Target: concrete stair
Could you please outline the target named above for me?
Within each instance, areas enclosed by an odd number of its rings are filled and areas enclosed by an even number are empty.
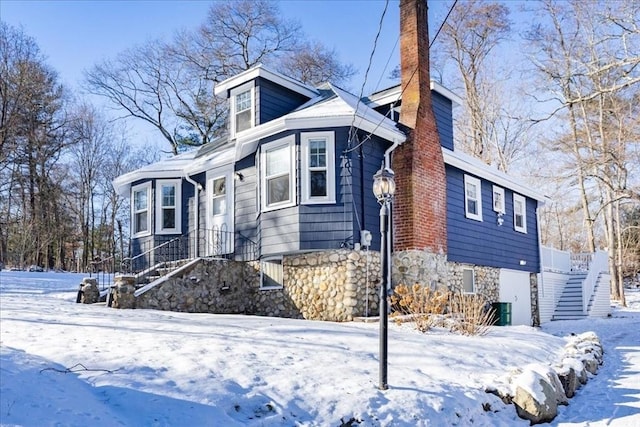
[[[573,320],[586,318],[587,314],[584,312],[583,305],[582,284],[586,277],[586,273],[579,273],[571,276],[567,282],[554,312],[552,320]]]

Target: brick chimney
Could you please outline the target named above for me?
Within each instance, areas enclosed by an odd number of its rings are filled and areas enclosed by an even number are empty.
[[[393,223],[394,251],[422,250],[436,254],[446,254],[447,246],[446,221],[446,181],[443,157],[432,106],[429,67],[429,43],[426,0],[400,0],[400,17],[402,97],[400,122],[407,127],[407,140],[393,152],[392,166],[395,173],[397,188],[395,199],[393,203]]]

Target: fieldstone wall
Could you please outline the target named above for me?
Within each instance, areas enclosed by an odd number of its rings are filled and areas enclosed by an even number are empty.
[[[474,265],[454,262],[449,262],[448,267],[449,290],[458,291],[463,289],[463,270],[472,269],[474,273],[476,293],[483,296],[488,300],[492,302],[499,302],[499,289],[500,269],[498,268]]]
[[[284,256],[282,261],[283,269],[283,287],[260,289],[260,263],[202,259],[192,270],[180,277],[170,278],[139,296],[134,298],[135,287],[131,276],[119,276],[113,289],[113,306],[119,308],[140,308],[188,312],[203,312],[225,314],[248,314],[316,320],[341,321],[350,321],[357,317],[378,316],[380,273],[380,252],[339,249]],[[446,261],[446,255],[417,251],[405,251],[394,255],[392,276],[394,285],[421,283],[437,288],[461,289],[463,282],[463,269],[474,269],[476,292],[493,302],[499,301],[499,285],[500,269]],[[537,275],[531,274],[531,297],[534,319],[539,318],[537,294]]]
[[[356,317],[378,314],[378,297],[380,270],[380,257],[378,252],[341,250],[332,250],[285,257],[283,261],[284,277],[284,287],[282,291],[299,311],[303,318],[316,320],[349,321]],[[271,293],[269,289],[262,293]]]
[[[377,315],[380,268],[379,256],[377,252],[338,250],[332,250],[283,257],[283,288],[260,289],[260,262],[240,262],[225,260],[203,260],[183,277],[170,278],[136,298],[134,307],[185,312],[204,312],[224,314],[246,314],[334,321],[349,321],[358,316]]]
[[[540,313],[538,295],[538,275],[534,273],[530,273],[530,281],[531,303],[531,308],[533,323],[534,327],[540,326],[541,321],[540,320]]]
[[[223,314],[254,314],[256,293],[259,285],[259,273],[255,263],[249,263],[226,260],[203,260],[184,276],[171,278],[139,296],[136,301],[136,307],[141,308],[185,312],[205,312]]]
[[[112,308],[129,309],[136,307],[136,300],[134,294],[136,288],[135,281],[135,277],[130,275],[121,275],[115,277],[114,287],[112,289]]]
[[[97,303],[100,297],[99,287],[98,289],[97,279],[93,278],[84,278],[80,286],[81,294],[80,302],[86,304],[90,304]]]
[[[424,286],[429,286],[435,289],[440,288],[446,288],[448,284],[447,274],[448,274],[446,254],[439,254],[418,250],[406,250],[404,251],[394,252],[392,256],[392,282],[393,286],[401,284],[407,285],[420,284]]]

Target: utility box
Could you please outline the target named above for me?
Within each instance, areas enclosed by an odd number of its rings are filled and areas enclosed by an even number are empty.
[[[499,326],[507,326],[511,325],[512,321],[512,304],[509,302],[496,302],[492,304],[492,308],[494,313],[493,324]]]

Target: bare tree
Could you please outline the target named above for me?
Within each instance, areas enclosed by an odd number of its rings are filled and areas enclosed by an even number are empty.
[[[491,56],[496,47],[509,36],[511,29],[509,10],[504,4],[474,0],[456,4],[444,25],[438,42],[445,60],[453,61],[464,87],[465,97],[465,114],[463,118],[464,125],[460,127],[463,147],[466,151],[490,164],[497,158],[497,164],[502,170],[506,170],[511,156],[519,150],[520,134],[524,129],[513,114],[505,114],[506,102],[507,98],[502,90],[506,87],[498,82],[509,75],[489,68]]]
[[[612,280],[612,298],[624,301],[624,292],[620,272],[623,255],[619,244],[620,237],[619,202],[633,196],[628,187],[628,178],[632,160],[629,149],[638,139],[637,109],[638,89],[640,81],[640,32],[638,27],[640,7],[630,0],[607,4],[596,2],[572,1],[560,2],[545,0],[541,5],[541,11],[549,18],[549,25],[538,25],[528,35],[538,50],[533,60],[558,108],[553,115],[564,115],[569,123],[566,135],[555,142],[558,151],[564,153],[573,169],[579,187],[582,209],[588,233],[587,245],[592,252],[596,247],[595,223],[600,216],[604,225],[604,241],[609,250],[609,264]]]
[[[333,56],[334,52],[317,43],[311,44],[303,42],[299,23],[283,18],[277,3],[264,0],[217,1],[211,7],[205,22],[197,30],[178,33],[171,42],[152,41],[140,47],[132,48],[115,58],[96,65],[86,73],[86,85],[89,92],[105,97],[116,108],[125,112],[125,116],[141,120],[156,128],[169,143],[173,153],[177,154],[182,148],[206,144],[223,134],[226,115],[226,100],[213,97],[213,88],[215,84],[258,64],[270,65],[277,69],[281,63],[287,63],[281,69],[295,72],[295,76],[310,81],[327,77],[343,81],[353,74],[352,67],[340,64]],[[305,48],[312,48],[316,57],[304,57]]]
[[[355,74],[355,70],[351,65],[340,63],[337,59],[338,56],[334,49],[329,49],[317,42],[306,42],[302,46],[283,58],[279,66],[279,71],[304,83],[315,85],[325,82],[331,82],[339,85],[345,83]]]

